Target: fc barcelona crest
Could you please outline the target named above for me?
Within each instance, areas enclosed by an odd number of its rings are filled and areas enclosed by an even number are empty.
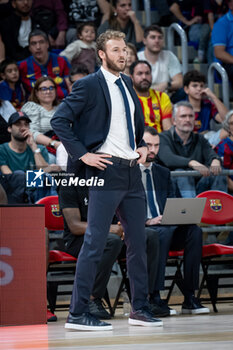
[[[56,216],[54,217],[58,217],[62,216],[60,209],[59,204],[52,204],[51,207],[52,215]]]
[[[220,199],[210,199],[210,206],[211,210],[215,211],[213,212],[218,212],[222,210],[222,204]]]

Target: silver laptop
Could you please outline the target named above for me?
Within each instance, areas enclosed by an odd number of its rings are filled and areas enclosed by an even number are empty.
[[[206,198],[168,198],[165,206],[162,218],[161,225],[172,225],[193,224],[200,224],[202,216],[206,201]]]

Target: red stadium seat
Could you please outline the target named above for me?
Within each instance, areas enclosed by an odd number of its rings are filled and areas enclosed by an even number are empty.
[[[233,267],[233,246],[228,246],[216,243],[212,244],[204,245],[202,251],[202,261],[203,275],[198,294],[199,298],[203,289],[207,287],[214,311],[217,312],[216,302],[222,300],[233,300],[233,297],[218,297],[218,288],[224,288],[233,287],[233,283],[223,284],[225,283],[220,284],[218,280],[223,279],[233,278],[233,272],[226,271],[225,269],[215,271],[213,270],[209,273],[209,266],[225,265]],[[203,197],[207,198],[201,222],[206,224],[217,225],[214,229],[221,231],[223,229],[233,229],[233,226],[218,226],[221,225],[225,225],[233,222],[233,197],[226,193],[221,191],[211,191],[213,190],[203,192],[196,197]],[[206,297],[202,300],[208,300]]]
[[[69,304],[62,304],[56,305],[57,295],[70,295],[72,291],[58,291],[58,285],[73,285],[76,263],[77,259],[70,255],[65,252],[57,250],[49,250],[49,260],[48,273],[51,273],[51,281],[48,277],[47,284],[47,294],[49,306],[53,314],[57,306],[62,307],[69,306]],[[45,227],[49,230],[54,231],[59,230],[63,230],[64,226],[63,218],[60,210],[59,205],[58,196],[50,196],[40,199],[36,204],[41,204],[45,206]]]

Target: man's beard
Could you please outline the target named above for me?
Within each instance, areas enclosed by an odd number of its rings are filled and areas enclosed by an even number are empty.
[[[30,9],[29,11],[24,11],[24,12],[17,9],[16,12],[20,17],[28,17],[30,13]]]
[[[15,135],[13,136],[16,141],[20,142],[24,142],[28,137],[28,136],[25,137],[17,135]]]
[[[144,86],[146,85],[142,86],[141,84],[135,85],[134,85],[137,91],[143,93],[148,91],[151,85],[151,82],[148,81],[148,85]]]
[[[157,155],[156,155],[153,153],[152,152],[153,156],[154,157],[150,156],[150,158],[148,154],[148,157],[147,155],[146,162],[154,162],[156,159]]]
[[[124,70],[126,65],[126,59],[125,62],[124,66],[123,68],[119,68],[115,63],[111,61],[106,53],[105,52],[106,56],[106,64],[108,69],[116,72],[120,72]]]

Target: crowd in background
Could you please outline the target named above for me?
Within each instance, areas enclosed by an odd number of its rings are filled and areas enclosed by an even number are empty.
[[[233,169],[233,148],[232,115],[231,110],[225,119],[228,110],[221,101],[206,85],[206,76],[197,71],[191,71],[183,76],[180,62],[174,53],[164,48],[164,27],[176,22],[180,24],[187,33],[189,42],[196,48],[196,63],[210,63],[221,58],[218,45],[221,38],[211,40],[212,32],[216,38],[215,24],[226,17],[224,24],[232,14],[233,1],[222,0],[188,1],[151,1],[151,9],[157,11],[158,19],[152,26],[145,28],[137,17],[130,0],[100,0],[92,1],[72,0],[68,1],[56,0],[0,0],[0,72],[1,76],[0,89],[0,144],[10,143],[10,151],[19,152],[11,147],[12,134],[9,130],[9,118],[16,111],[21,111],[30,118],[29,126],[35,143],[45,148],[47,163],[59,171],[66,168],[67,153],[50,126],[50,121],[59,103],[71,92],[73,83],[83,77],[98,70],[100,64],[96,51],[96,37],[109,29],[123,31],[126,36],[128,57],[124,73],[131,76],[144,113],[145,124],[154,127],[160,134],[173,126],[172,105],[182,100],[190,101],[195,113],[194,133],[202,133],[221,158],[224,168]],[[1,174],[1,183],[7,190],[6,177],[15,171],[1,154],[0,158]],[[224,52],[222,62],[229,71],[230,78],[230,53]],[[26,162],[18,170],[36,169],[36,163],[30,164]],[[233,193],[233,179],[228,176],[228,192]],[[227,52],[227,44],[221,44],[220,52],[223,46]],[[140,2],[140,11],[144,7]],[[8,172],[4,171],[7,164]]]
[[[145,164],[145,170],[153,161],[153,169],[161,173],[160,181],[170,177],[169,170],[199,170],[200,178],[184,177],[177,177],[171,182],[173,196],[184,197],[194,197],[203,190],[214,189],[221,190],[233,194],[233,176],[219,176],[222,168],[233,169],[233,110],[228,111],[220,99],[206,86],[206,76],[194,68],[183,75],[180,62],[174,53],[165,48],[166,27],[174,22],[180,24],[186,32],[190,44],[196,49],[196,56],[193,63],[208,64],[214,61],[220,62],[226,70],[232,83],[232,65],[233,61],[232,40],[233,0],[179,0],[151,0],[151,7],[158,15],[158,20],[145,28],[133,10],[131,0],[0,0],[0,200],[0,204],[35,203],[39,198],[52,194],[57,194],[57,188],[52,183],[51,174],[66,171],[68,155],[65,148],[55,133],[50,122],[63,99],[72,92],[73,85],[77,87],[78,81],[98,70],[101,64],[96,50],[96,38],[109,29],[124,32],[126,41],[127,59],[123,73],[130,76],[144,115],[145,133],[148,145],[148,164]],[[73,223],[69,215],[64,217],[73,225],[65,225],[66,248],[70,245],[78,251],[67,251],[77,257],[86,227],[82,226],[82,230],[78,245],[74,245],[75,233],[67,228],[86,224],[87,194],[76,193],[77,188],[63,189],[60,193],[61,208],[67,212],[72,201],[72,210],[86,209],[79,222]],[[185,234],[195,237],[199,256],[190,258],[192,268],[195,260],[196,270],[192,293],[184,293],[185,301],[183,306],[187,313],[191,311],[210,312],[192,297],[196,288],[201,256],[201,229],[190,227]],[[105,277],[102,290],[93,290],[92,313],[103,312],[99,316],[110,317],[103,308],[101,302],[116,256],[111,253],[113,258],[104,266],[109,268],[107,273],[101,270]],[[165,274],[161,268],[161,276],[155,291],[151,290],[151,302],[154,308],[154,314],[161,316],[169,316],[174,311],[162,302],[159,292],[163,287]],[[37,189],[27,187],[28,178],[27,170],[43,169],[51,186]],[[123,232],[119,223],[111,224],[113,248],[116,255],[122,246],[121,240]],[[146,225],[149,227],[148,238],[152,226],[159,227],[162,213],[160,209],[159,213],[151,214]],[[171,231],[164,254],[164,268],[173,233]],[[187,305],[187,297],[191,297],[192,305]],[[79,194],[82,204],[76,202]],[[190,255],[188,244],[185,248]],[[143,11],[142,0],[139,5]],[[144,173],[144,184],[147,181]]]

